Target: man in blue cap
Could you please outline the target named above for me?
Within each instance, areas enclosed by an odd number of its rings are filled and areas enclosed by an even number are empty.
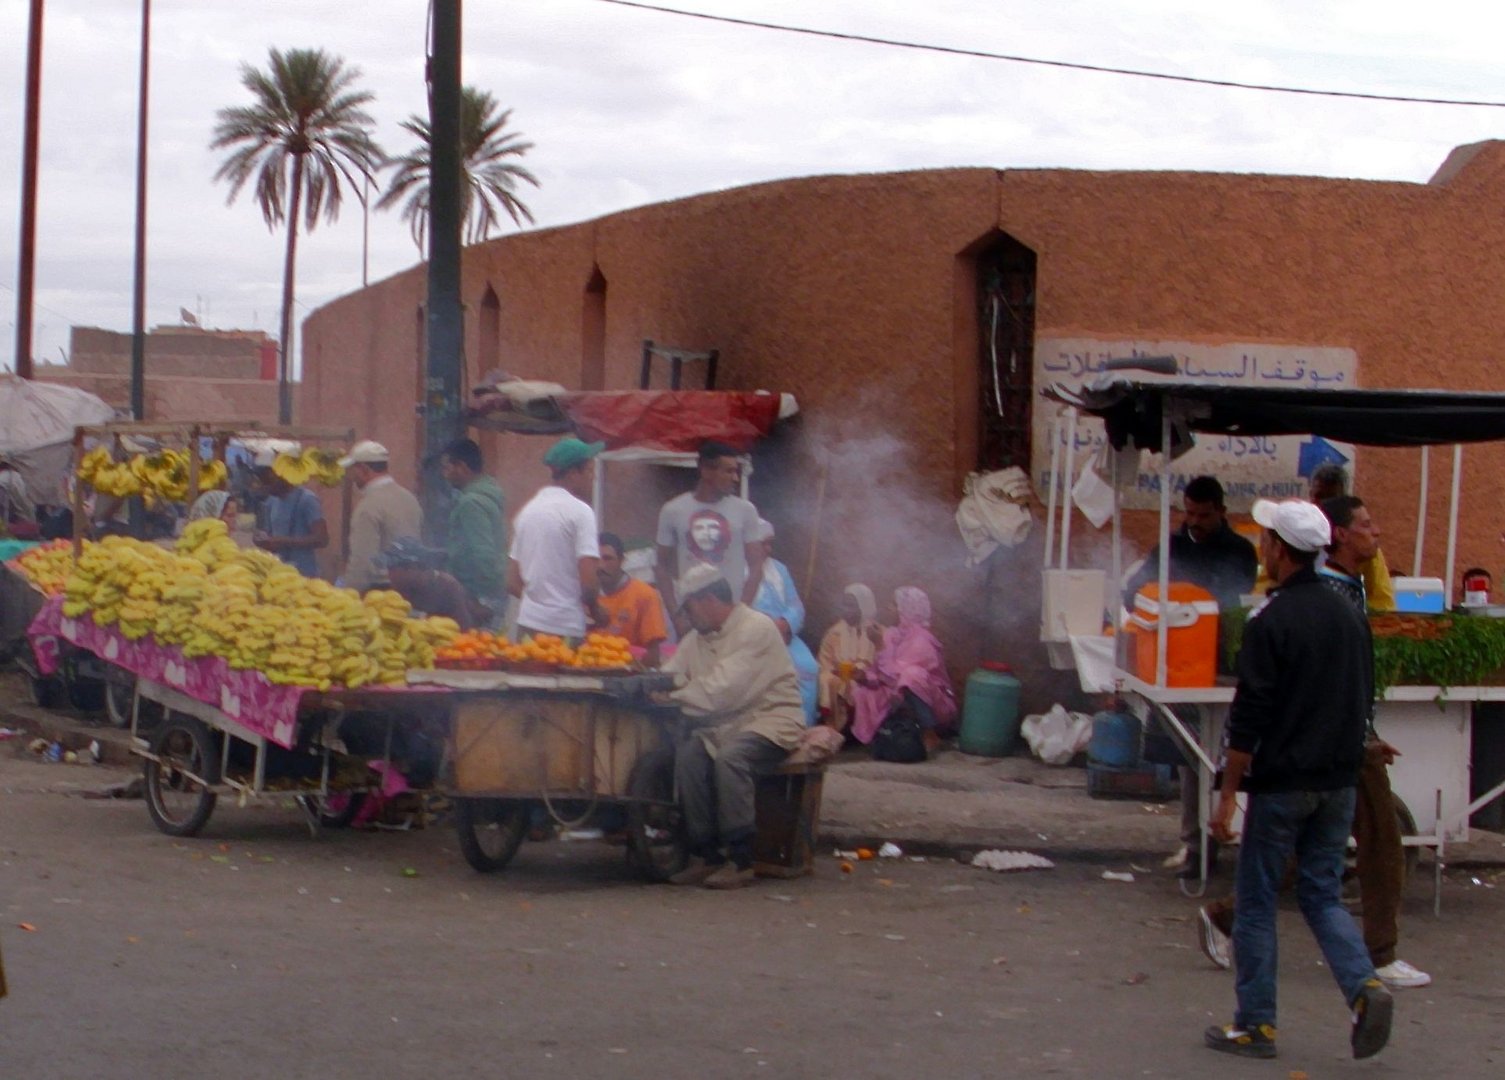
[[[574,641],[585,637],[589,623],[600,621],[596,602],[598,590],[598,528],[594,512],[587,501],[592,492],[596,457],[604,448],[603,442],[590,443],[568,436],[553,444],[542,461],[550,470],[552,479],[520,510],[514,523],[508,586],[511,594],[520,598],[517,632],[520,639],[544,632]]]

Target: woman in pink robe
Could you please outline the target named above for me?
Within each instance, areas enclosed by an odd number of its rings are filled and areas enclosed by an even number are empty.
[[[942,647],[930,629],[931,605],[926,592],[913,586],[897,588],[894,597],[898,612],[898,625],[887,629],[872,665],[856,675],[852,689],[854,717],[851,729],[855,738],[865,745],[871,742],[880,725],[909,692],[924,708],[918,710],[928,729],[940,734],[952,729],[958,711],[955,693],[944,664]]]

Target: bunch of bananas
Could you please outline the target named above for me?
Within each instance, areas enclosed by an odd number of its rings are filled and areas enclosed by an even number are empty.
[[[229,539],[225,524],[214,518],[190,522],[172,551],[124,537],[110,537],[88,546],[64,586],[64,614],[73,617],[88,613],[98,625],[117,625],[122,634],[134,640],[151,633],[158,641],[179,646],[186,657],[221,656],[234,668],[259,670],[273,683],[321,688],[402,682],[408,668],[433,667],[435,649],[451,641],[459,631],[452,619],[410,619],[408,603],[396,592],[376,591],[363,598],[352,589],[340,589],[323,580],[307,578],[265,551],[239,548]]]
[[[20,572],[33,586],[46,595],[53,596],[63,592],[67,579],[73,568],[72,546],[70,541],[59,539],[27,550],[15,558],[15,563]]]
[[[282,452],[277,455],[272,464],[273,473],[295,486],[300,486],[314,478],[327,487],[337,486],[344,479],[345,469],[339,464],[340,452],[326,448],[310,447],[299,453]]]
[[[185,502],[189,493],[190,456],[187,450],[164,449],[151,454],[138,454],[124,462],[115,462],[108,448],[100,446],[86,453],[76,468],[75,476],[101,493],[118,497],[149,496],[172,502]],[[201,464],[198,480],[199,492],[222,488],[228,483],[228,470],[222,461],[212,459]]]

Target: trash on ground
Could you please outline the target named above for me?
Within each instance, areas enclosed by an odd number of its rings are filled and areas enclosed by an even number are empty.
[[[852,862],[844,860],[840,864],[840,869],[843,874],[850,874],[854,873],[855,868]]]
[[[1117,872],[1105,870],[1100,877],[1105,880],[1131,883],[1135,881],[1134,874],[1127,872]]]
[[[903,854],[902,849],[897,845],[891,842],[886,842],[878,849],[877,856],[880,858],[889,858],[887,859],[900,858]]]
[[[992,849],[979,852],[973,856],[970,865],[980,868],[1000,872],[1022,870],[1054,868],[1055,864],[1049,859],[1029,852]]]
[[[605,835],[604,830],[597,828],[580,828],[565,830],[560,834],[560,838],[565,841],[597,841],[603,839]]]
[[[837,848],[833,852],[833,857],[838,859],[851,860],[856,861],[859,857],[857,851],[853,850],[850,851]]]
[[[857,848],[857,858],[862,861],[872,860],[876,857],[873,849],[862,847]]]
[[[0,741],[5,741],[23,734],[22,730],[0,726]]]
[[[25,922],[21,922],[16,925],[22,930],[28,932],[35,932],[37,928],[32,924]]]
[[[409,878],[415,878],[419,876],[419,871],[413,867],[404,867],[401,872],[402,876]]]
[[[1124,985],[1133,986],[1141,985],[1145,983],[1149,980],[1149,974],[1142,972],[1138,972],[1122,980]]]

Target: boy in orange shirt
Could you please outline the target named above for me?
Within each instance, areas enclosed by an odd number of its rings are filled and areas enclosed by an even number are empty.
[[[660,594],[654,587],[627,574],[623,568],[624,549],[621,539],[608,531],[599,536],[600,557],[598,571],[600,586],[598,604],[607,621],[599,629],[626,639],[630,645],[645,650],[644,663],[651,667],[658,667],[660,646],[668,636],[663,604]]]

